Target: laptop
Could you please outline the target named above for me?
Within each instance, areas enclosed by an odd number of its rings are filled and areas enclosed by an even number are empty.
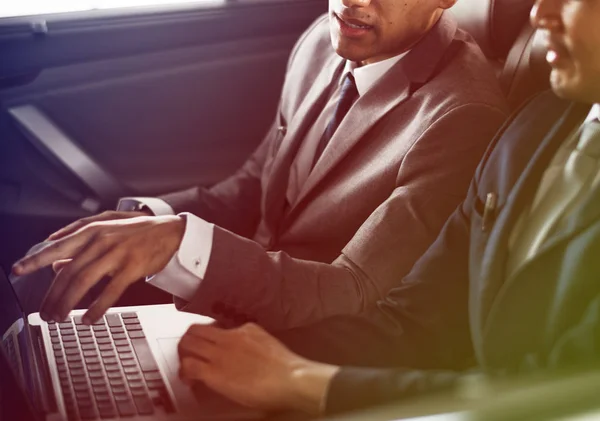
[[[111,308],[103,318],[91,326],[82,325],[81,318],[86,310],[75,310],[62,323],[44,322],[37,312],[26,316],[23,312],[10,282],[0,270],[0,421],[23,421],[120,420],[256,419],[263,414],[241,408],[200,386],[194,391],[178,379],[179,365],[177,347],[180,338],[192,323],[212,323],[210,318],[178,311],[173,305],[158,305]]]

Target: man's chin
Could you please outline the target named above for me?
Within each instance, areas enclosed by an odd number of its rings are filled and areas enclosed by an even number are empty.
[[[592,88],[572,81],[553,71],[550,78],[550,84],[553,91],[557,96],[563,99],[573,101],[585,103],[600,103],[600,87]]]

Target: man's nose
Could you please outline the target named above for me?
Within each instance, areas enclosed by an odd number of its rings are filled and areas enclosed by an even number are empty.
[[[565,0],[536,0],[536,1],[531,11],[530,20],[533,27],[538,29],[555,30],[559,29],[562,25],[561,11]]]
[[[349,8],[356,7],[368,7],[371,2],[371,0],[342,0],[342,2],[344,6]]]

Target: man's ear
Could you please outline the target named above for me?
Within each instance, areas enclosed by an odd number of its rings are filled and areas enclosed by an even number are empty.
[[[443,9],[448,9],[455,5],[458,0],[439,0],[439,7]]]

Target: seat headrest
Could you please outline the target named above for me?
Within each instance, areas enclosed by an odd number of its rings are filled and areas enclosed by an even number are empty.
[[[456,4],[450,9],[457,19],[460,28],[471,34],[481,47],[488,58],[504,58],[517,38],[528,19],[535,0],[458,0]]]

